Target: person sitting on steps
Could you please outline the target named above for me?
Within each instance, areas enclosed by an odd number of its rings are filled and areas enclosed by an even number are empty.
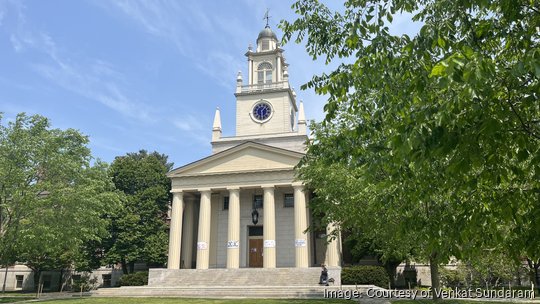
[[[326,267],[325,264],[321,264],[322,271],[321,272],[319,283],[321,285],[329,286],[328,283],[328,272]]]

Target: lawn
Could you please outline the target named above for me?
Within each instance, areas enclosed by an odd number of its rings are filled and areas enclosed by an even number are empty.
[[[34,297],[16,296],[0,296],[0,303],[10,303],[22,301],[33,299]]]
[[[87,298],[77,299],[55,300],[42,302],[48,304],[107,304],[111,303],[126,304],[171,304],[175,303],[188,304],[256,304],[317,304],[331,304],[338,303],[342,304],[351,302],[347,300],[314,299],[297,299],[229,299],[225,300],[217,299],[195,299],[173,298],[124,298],[117,297],[113,298]]]

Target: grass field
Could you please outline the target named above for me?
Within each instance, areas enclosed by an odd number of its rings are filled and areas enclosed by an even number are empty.
[[[289,304],[338,304],[351,303],[350,301],[344,300],[331,300],[327,299],[313,300],[303,300],[285,299],[281,300],[273,299],[230,299],[226,300],[214,299],[195,299],[173,298],[82,298],[78,299],[53,300],[41,302],[48,304],[107,304],[111,303],[126,304],[173,304],[177,303],[182,304],[236,304],[234,303],[243,304]]]
[[[15,302],[29,300],[34,298],[32,297],[14,296],[0,296],[0,303],[11,303]]]

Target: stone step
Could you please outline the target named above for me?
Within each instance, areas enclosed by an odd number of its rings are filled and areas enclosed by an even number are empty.
[[[152,297],[156,296],[163,297],[185,297],[208,298],[323,298],[325,290],[329,291],[341,289],[346,290],[356,290],[361,293],[365,293],[368,288],[378,288],[371,285],[361,285],[357,286],[319,286],[315,287],[309,286],[239,286],[220,287],[210,286],[184,287],[153,287],[149,286],[131,287],[109,288],[99,289],[92,292],[92,296],[101,297]]]
[[[164,287],[189,286],[292,286],[317,286],[320,274],[320,268],[315,267],[313,268],[277,268],[273,269],[253,268],[227,269],[207,269],[203,270],[187,269],[174,270],[164,269],[150,269],[149,276],[149,286]],[[339,285],[340,281],[340,267],[333,269],[329,269],[329,277],[334,278],[335,284]]]

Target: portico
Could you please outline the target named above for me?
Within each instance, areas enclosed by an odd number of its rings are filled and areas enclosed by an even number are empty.
[[[314,250],[312,242],[313,234],[306,230],[310,220],[307,204],[309,194],[302,183],[294,181],[294,166],[304,154],[252,142],[247,142],[231,149],[173,171],[169,174],[173,182],[170,242],[168,269],[191,268],[195,259],[195,269],[250,267],[249,259],[251,251],[262,250],[262,268],[291,267],[310,267],[317,259],[309,254]],[[262,248],[249,247],[250,231],[249,227],[262,227]],[[232,172],[228,172],[227,168],[236,168],[239,163],[252,165],[245,173],[236,169]],[[261,218],[257,224],[253,224],[252,213],[256,209]]]

